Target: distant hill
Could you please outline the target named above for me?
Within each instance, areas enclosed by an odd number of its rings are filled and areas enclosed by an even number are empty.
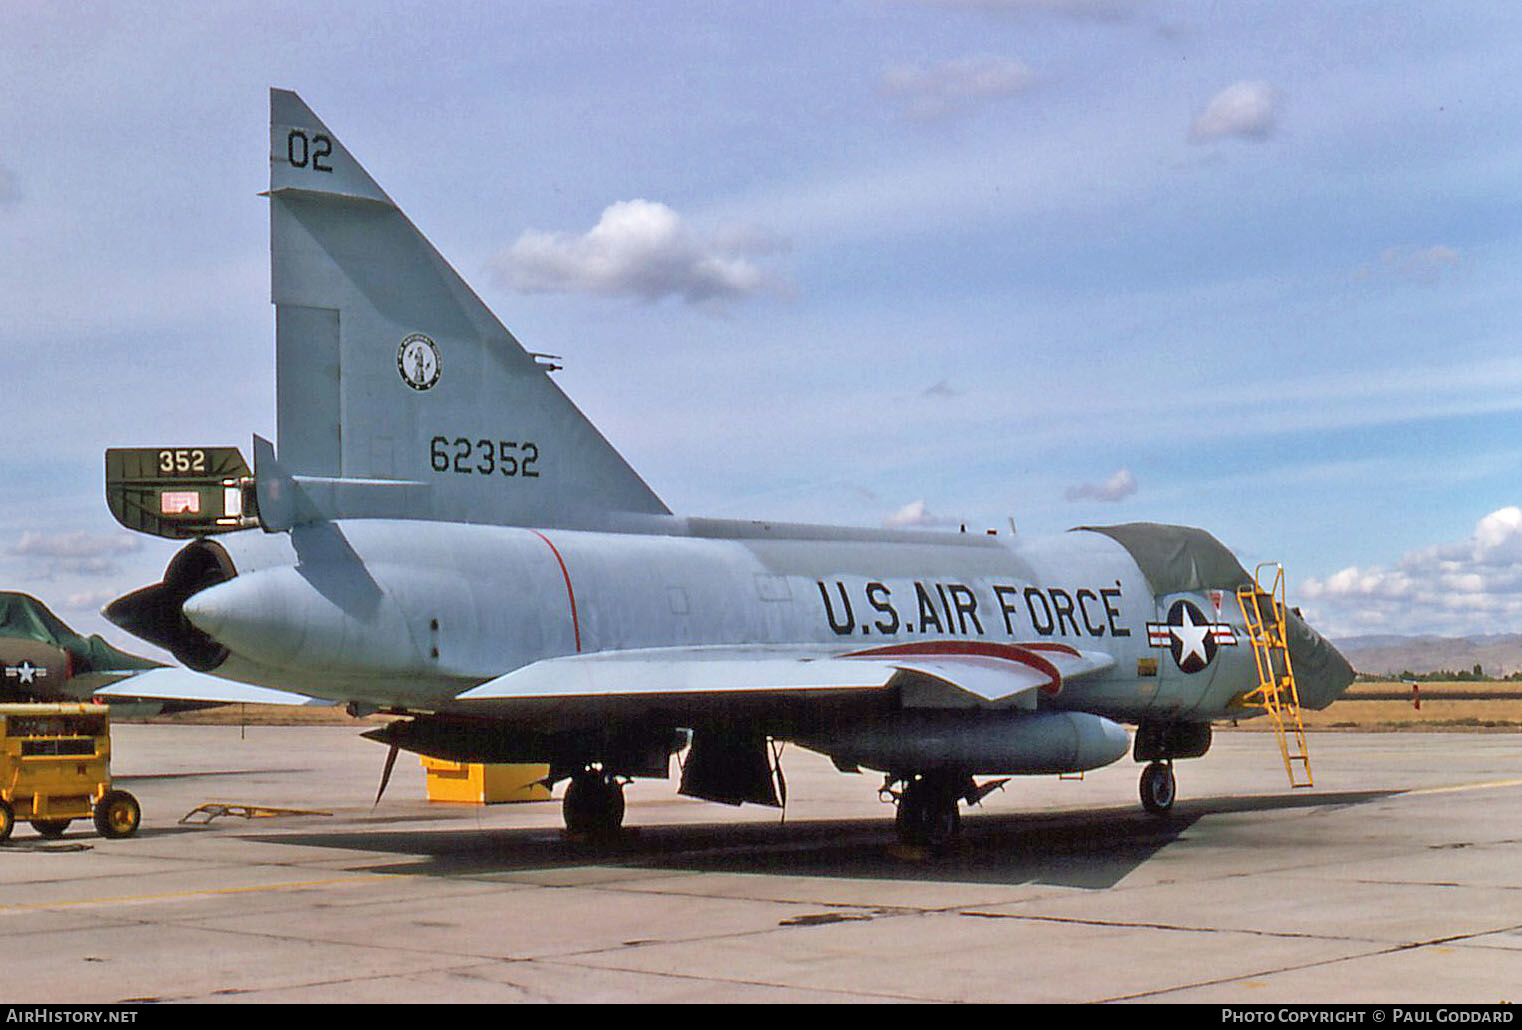
[[[1522,670],[1522,633],[1458,638],[1431,636],[1374,635],[1344,638],[1332,641],[1360,673],[1372,675],[1397,675],[1403,671],[1425,673],[1443,670],[1471,670],[1478,663],[1486,676],[1503,677]]]

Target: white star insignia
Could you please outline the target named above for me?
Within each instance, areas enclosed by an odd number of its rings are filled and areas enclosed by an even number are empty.
[[[30,661],[25,659],[16,666],[4,667],[7,678],[15,678],[22,684],[33,684],[37,678],[46,676],[47,668],[33,665]]]
[[[1178,641],[1182,649],[1178,659],[1181,666],[1187,662],[1190,656],[1197,655],[1202,665],[1209,661],[1209,655],[1206,648],[1206,639],[1212,629],[1208,623],[1194,623],[1192,616],[1192,610],[1186,606],[1181,613],[1183,625],[1169,627],[1169,631]]]

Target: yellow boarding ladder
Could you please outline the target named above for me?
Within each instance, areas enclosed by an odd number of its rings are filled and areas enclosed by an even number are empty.
[[[1238,587],[1237,597],[1253,647],[1260,686],[1243,697],[1244,704],[1263,707],[1272,721],[1292,788],[1313,787],[1313,783],[1304,728],[1300,716],[1300,706],[1286,638],[1285,617],[1285,583],[1283,568],[1276,563],[1263,563],[1256,568],[1252,583]],[[1272,586],[1265,591],[1262,576],[1268,567],[1276,571]],[[1289,738],[1293,732],[1293,751]]]

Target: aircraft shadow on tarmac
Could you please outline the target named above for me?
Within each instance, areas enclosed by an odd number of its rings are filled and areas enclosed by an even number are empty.
[[[551,829],[461,829],[413,831],[358,828],[324,833],[281,833],[250,837],[262,842],[392,853],[409,857],[392,865],[355,867],[364,871],[390,874],[475,877],[593,866],[619,868],[985,884],[1037,884],[1093,889],[1109,889],[1162,849],[1180,840],[1201,818],[1212,815],[1355,805],[1386,799],[1400,790],[1199,799],[1178,805],[1169,817],[1159,818],[1129,807],[1054,813],[975,813],[964,819],[962,837],[941,853],[925,853],[895,846],[892,818],[737,824],[676,824],[636,827],[608,841],[577,840]]]

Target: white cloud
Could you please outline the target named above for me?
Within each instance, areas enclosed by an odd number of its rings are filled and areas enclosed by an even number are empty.
[[[1474,553],[1476,560],[1492,564],[1501,563],[1522,564],[1522,510],[1515,505],[1495,511],[1484,517],[1476,526]]]
[[[115,556],[137,552],[142,544],[137,538],[128,535],[92,533],[83,531],[48,534],[26,530],[17,543],[7,549],[9,554],[34,559],[44,566],[49,573],[64,572],[87,574],[111,574],[120,570]]]
[[[930,528],[947,527],[958,524],[956,519],[934,515],[927,510],[926,502],[922,499],[907,504],[885,519],[883,525],[888,528]]]
[[[777,284],[753,259],[784,249],[776,239],[755,229],[730,228],[705,237],[692,229],[666,204],[637,199],[608,205],[595,227],[583,234],[529,230],[491,262],[491,273],[499,285],[521,292],[577,292],[609,296],[634,296],[650,301],[678,295],[691,304],[720,303],[749,296]]]
[[[1068,488],[1064,494],[1065,499],[1070,502],[1088,500],[1110,503],[1116,503],[1136,493],[1139,487],[1134,476],[1128,469],[1122,468],[1102,484],[1085,483]]]
[[[1019,60],[985,55],[957,58],[928,68],[914,66],[897,66],[884,71],[882,87],[885,94],[905,99],[905,113],[913,119],[928,120],[944,117],[977,103],[1009,97],[1023,91],[1033,78],[1029,68]]]
[[[1227,136],[1238,136],[1254,139],[1264,139],[1274,132],[1277,118],[1278,94],[1269,83],[1258,81],[1240,81],[1229,86],[1214,97],[1199,116],[1190,125],[1189,136],[1190,142],[1201,142]]]
[[[61,609],[69,612],[93,613],[98,611],[120,595],[123,591],[112,589],[105,590],[83,591],[67,594],[62,601]]]
[[[1466,636],[1492,632],[1515,632],[1522,619],[1522,508],[1511,506],[1488,514],[1477,523],[1474,533],[1464,541],[1434,546],[1404,556],[1391,567],[1346,568],[1323,579],[1310,578],[1301,587],[1305,600],[1337,635],[1380,632],[1419,633]]]
[[[1426,247],[1402,246],[1386,248],[1381,252],[1377,266],[1378,270],[1408,281],[1425,284],[1436,283],[1462,266],[1459,252],[1451,247],[1440,244]]]

